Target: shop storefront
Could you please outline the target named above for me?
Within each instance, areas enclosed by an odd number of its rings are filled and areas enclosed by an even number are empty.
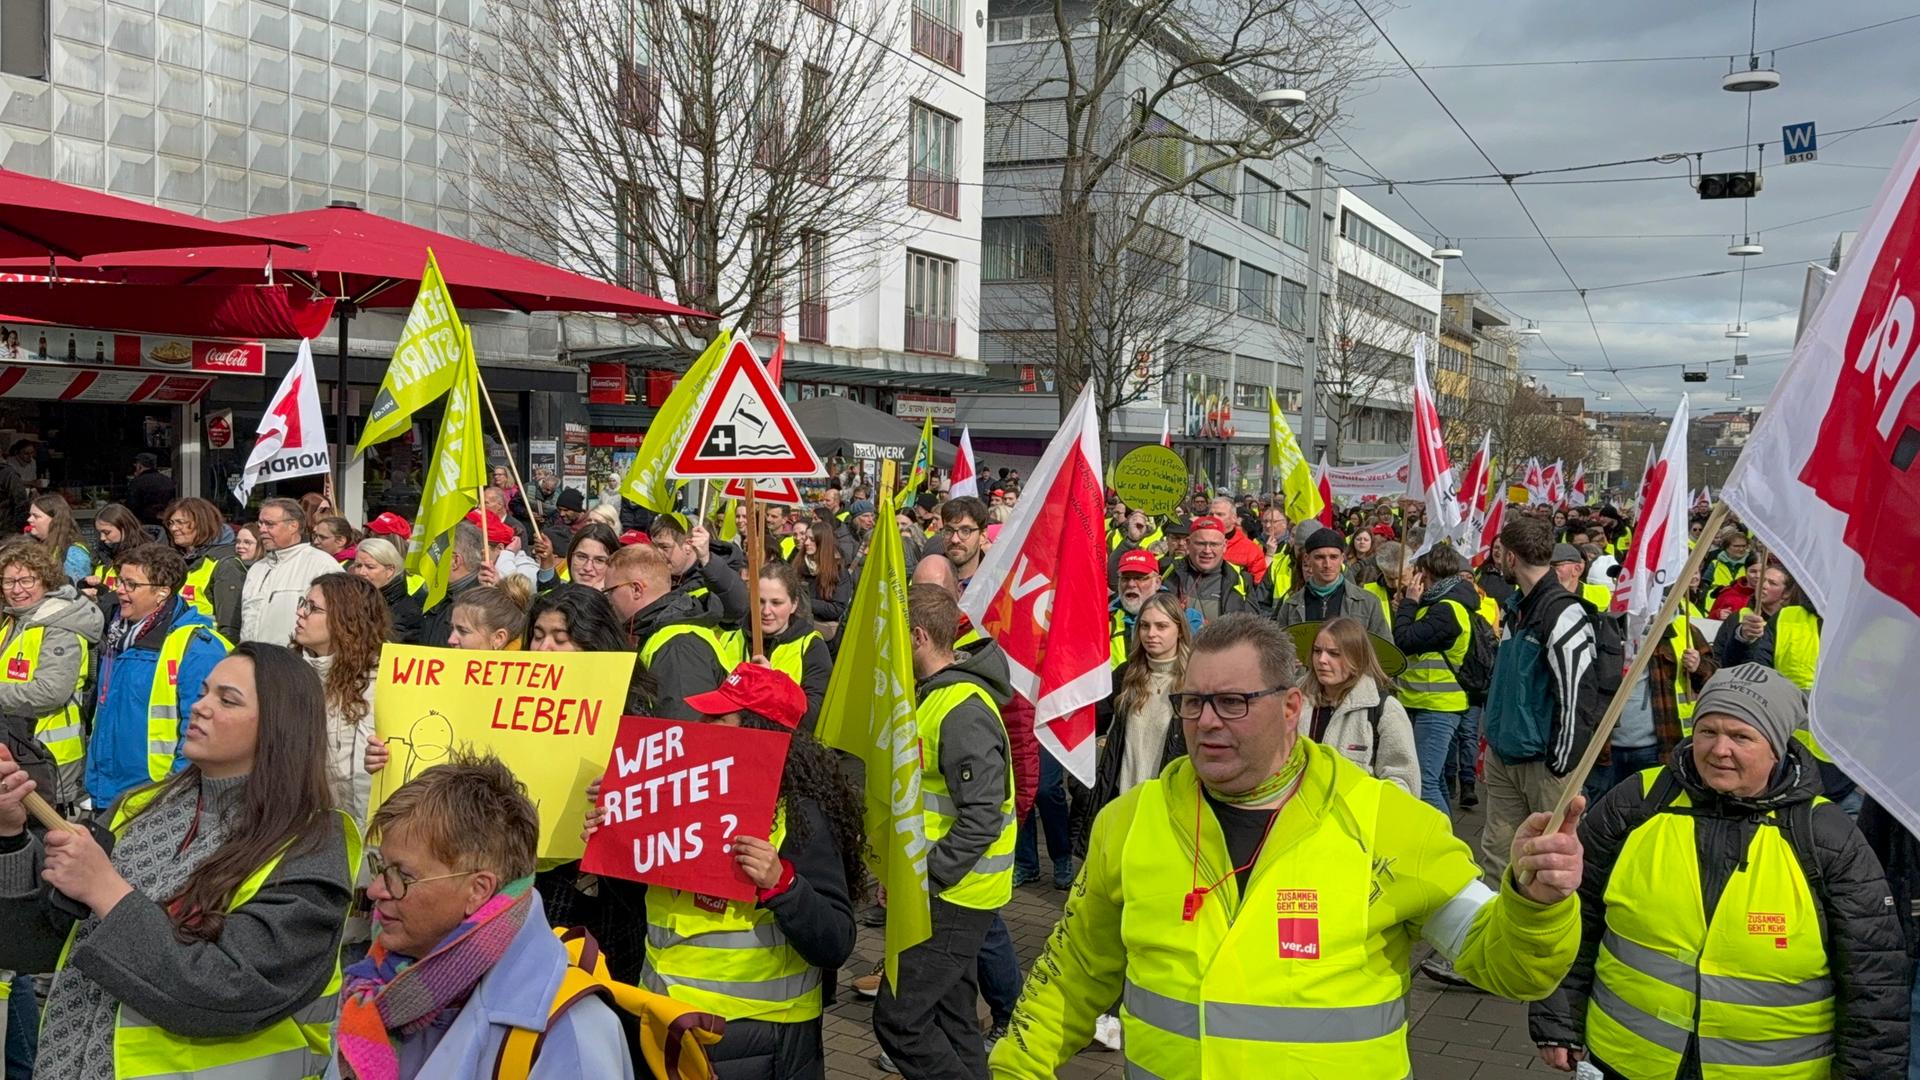
[[[200,404],[218,388],[243,387],[256,391],[265,381],[265,350],[262,343],[134,334],[27,323],[0,323],[0,451],[10,451],[27,439],[34,443],[32,458],[23,455],[8,462],[36,491],[61,495],[73,508],[76,518],[86,523],[107,503],[125,500],[135,455],[152,453],[162,471],[173,475],[182,494],[198,493],[199,484],[184,482],[195,475],[202,444],[197,429]]]

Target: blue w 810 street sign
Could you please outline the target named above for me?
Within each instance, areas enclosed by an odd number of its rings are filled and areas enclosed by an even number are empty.
[[[1810,162],[1817,159],[1817,143],[1816,126],[1814,122],[1785,125],[1782,130],[1782,139],[1786,163]]]

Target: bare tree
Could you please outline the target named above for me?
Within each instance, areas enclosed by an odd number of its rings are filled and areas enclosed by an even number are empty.
[[[1523,385],[1514,388],[1510,400],[1504,403],[1475,399],[1462,420],[1473,431],[1491,430],[1493,453],[1503,476],[1516,476],[1530,457],[1545,463],[1560,459],[1568,471],[1565,480],[1571,480],[1571,470],[1587,460],[1590,447],[1590,433],[1583,419],[1555,410],[1547,394],[1536,388]]]
[[[1429,342],[1429,364],[1438,354],[1433,345],[1431,314],[1372,284],[1343,271],[1333,289],[1322,296],[1320,311],[1318,377],[1321,404],[1330,422],[1329,461],[1343,462],[1342,449],[1347,436],[1357,434],[1361,417],[1368,409],[1390,411],[1410,414],[1413,352],[1416,342],[1424,338]],[[1307,344],[1302,340],[1290,344],[1303,362]]]
[[[995,81],[1021,88],[1016,100],[990,108],[988,138],[1028,138],[1034,129],[1057,164],[1026,193],[1046,195],[1040,204],[1056,254],[1042,287],[1051,360],[1064,407],[1090,381],[1106,411],[1179,377],[1182,363],[1195,355],[1174,340],[1184,331],[1176,324],[1143,342],[1119,325],[1108,307],[1120,296],[1148,292],[1124,264],[1136,252],[1145,261],[1160,260],[1169,221],[1179,219],[1173,203],[1231,194],[1230,179],[1242,163],[1272,160],[1338,122],[1342,97],[1364,66],[1363,18],[1350,6],[1319,0],[1053,0],[1026,18],[1032,44]],[[1261,93],[1279,87],[1305,90],[1308,107],[1285,115],[1258,100]],[[1142,311],[1186,292],[1178,287],[1128,305]],[[1135,378],[1134,370],[1143,351],[1150,357],[1148,379]],[[1177,258],[1170,260],[1175,281],[1190,276]],[[1019,186],[1017,177],[995,181]]]
[[[494,7],[494,42],[473,49],[475,134],[467,146],[484,197],[503,224],[497,242],[535,250],[589,273],[648,292],[668,292],[685,305],[764,326],[792,309],[797,299],[824,300],[857,284],[882,256],[896,256],[908,181],[903,169],[910,117],[905,104],[931,77],[892,42],[904,41],[903,5],[782,0],[540,0]],[[698,351],[710,329],[661,319],[652,329],[684,352]]]

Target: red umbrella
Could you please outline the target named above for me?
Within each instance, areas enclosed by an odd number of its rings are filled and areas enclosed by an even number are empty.
[[[524,312],[593,312],[709,319],[713,316],[530,259],[338,203],[324,209],[244,219],[245,226],[305,245],[302,252],[271,252],[263,246],[181,248],[133,253],[56,265],[62,275],[149,284],[259,284],[270,267],[275,278],[291,279],[354,308],[409,308],[414,303],[427,249],[431,246],[458,308],[501,309]]]
[[[69,326],[84,326],[134,333],[230,338],[311,338],[323,333],[334,310],[332,298],[313,299],[311,291],[286,284],[217,286],[183,285],[134,285],[104,282],[0,282],[0,311],[13,318]]]
[[[0,258],[50,259],[55,256],[78,258],[105,253],[196,245],[210,248],[225,245],[247,245],[255,252],[265,252],[264,244],[295,246],[299,244],[252,225],[228,225],[28,174],[0,169]]]

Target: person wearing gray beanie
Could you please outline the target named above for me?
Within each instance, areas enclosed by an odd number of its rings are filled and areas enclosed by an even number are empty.
[[[1747,663],[1719,670],[1702,688],[1695,707],[1694,723],[1697,728],[1708,715],[1718,714],[1731,717],[1757,730],[1769,745],[1776,761],[1786,761],[1795,731],[1807,729],[1807,697],[1795,684],[1772,668],[1756,663]]]

